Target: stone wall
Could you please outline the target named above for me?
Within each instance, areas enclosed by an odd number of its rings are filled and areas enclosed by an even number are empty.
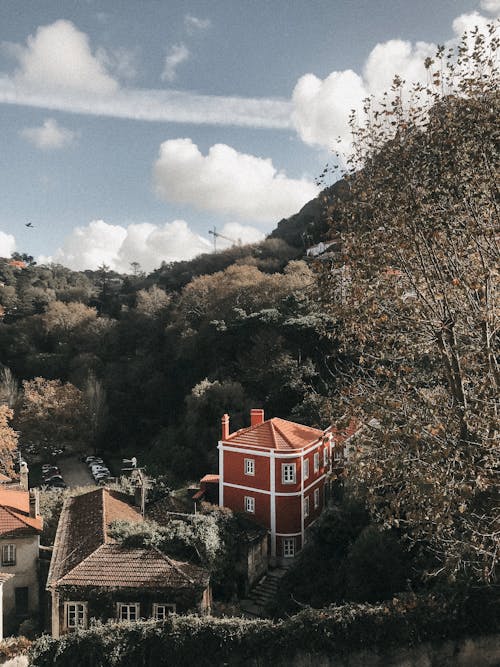
[[[453,641],[447,641],[440,643],[425,643],[413,648],[400,648],[385,652],[379,652],[372,650],[357,651],[344,655],[297,654],[294,659],[274,663],[274,667],[498,667],[500,663],[500,634]],[[267,664],[263,655],[262,660],[253,663],[253,667],[262,667]]]

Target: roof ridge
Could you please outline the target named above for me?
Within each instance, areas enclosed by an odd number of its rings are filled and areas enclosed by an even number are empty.
[[[29,520],[30,519],[36,520],[36,517],[26,516],[21,510],[17,510],[8,506],[2,505],[1,507],[12,516],[16,519],[23,523],[27,526],[36,530],[35,526],[33,526]]]
[[[93,556],[104,547],[109,546],[105,543],[101,543],[96,549],[92,551],[84,558],[77,563],[70,569],[61,577],[56,581],[60,582],[70,574],[78,567],[86,561]],[[63,560],[67,560],[73,552],[72,552]]]
[[[102,515],[102,521],[103,539],[103,543],[106,544],[107,542],[107,530],[106,513],[106,509],[105,494],[106,490],[105,487],[102,487],[101,490]]]
[[[177,563],[163,552],[156,546],[152,545],[150,548],[158,552],[161,556],[163,558],[175,569],[186,579],[187,579],[189,583],[194,584],[194,580],[189,577],[177,564]]]
[[[268,421],[271,427],[271,433],[274,446],[275,449],[277,449],[278,445],[276,437],[275,428],[275,426],[273,422],[273,419],[268,420]]]

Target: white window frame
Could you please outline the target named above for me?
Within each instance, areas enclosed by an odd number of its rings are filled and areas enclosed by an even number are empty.
[[[295,537],[285,537],[282,542],[283,548],[283,558],[290,558],[295,556]]]
[[[156,620],[161,621],[166,619],[167,615],[176,612],[176,604],[170,603],[165,603],[153,603],[152,616]]]
[[[117,617],[118,621],[126,621],[135,622],[140,620],[140,603],[136,602],[118,602],[117,605]],[[135,618],[130,618],[132,609],[133,607],[134,609]],[[126,616],[124,619],[122,612],[126,610]]]
[[[304,480],[308,479],[309,477],[309,459],[305,458],[303,461],[303,476]]]
[[[328,465],[328,449],[329,448],[325,447],[323,453],[323,462],[325,469]]]
[[[314,491],[314,507],[316,510],[319,506],[320,502],[320,489],[318,488],[317,487]]]
[[[314,472],[316,475],[319,471],[320,467],[320,456],[319,451],[315,451],[317,452],[314,452],[314,465],[313,463],[314,468]]]
[[[255,514],[255,498],[250,496],[246,496],[244,497],[245,507],[245,512]]]
[[[334,461],[340,461],[342,458],[342,453],[340,449],[339,448],[335,448],[334,451]]]
[[[16,545],[12,543],[2,545],[2,566],[15,566],[17,561],[16,560]]]
[[[310,514],[310,501],[309,496],[306,496],[304,499],[303,503],[304,507],[304,518],[308,518]]]
[[[282,463],[282,484],[296,484],[296,463]]]
[[[248,475],[255,476],[255,459],[245,458],[244,461],[244,467],[245,475]]]
[[[78,628],[87,628],[88,604],[86,601],[66,601],[64,604],[64,616],[66,629],[71,630],[75,630]],[[70,612],[74,616],[71,620]]]

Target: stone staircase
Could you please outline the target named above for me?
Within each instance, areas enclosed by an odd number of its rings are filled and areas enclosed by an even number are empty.
[[[286,572],[286,568],[276,568],[268,571],[250,591],[247,598],[240,602],[240,607],[243,614],[249,618],[266,618],[268,615],[266,608],[269,602],[274,599],[277,593],[279,585],[279,581]]]

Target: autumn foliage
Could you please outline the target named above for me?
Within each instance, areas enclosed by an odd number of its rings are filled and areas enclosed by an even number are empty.
[[[333,229],[341,229],[342,249],[334,262],[319,269],[324,305],[337,317],[342,356],[335,367],[340,379],[338,411],[357,418],[364,427],[357,440],[351,479],[365,492],[373,516],[386,527],[398,528],[413,553],[423,558],[429,574],[445,573],[453,578],[465,575],[484,581],[494,580],[499,549],[498,482],[499,447],[498,428],[499,371],[498,366],[499,289],[498,148],[495,140],[499,113],[498,71],[496,65],[498,41],[493,25],[488,34],[467,34],[455,52],[439,51],[435,61],[428,60],[429,84],[409,88],[399,79],[380,105],[367,100],[365,125],[353,125],[354,151],[345,177],[350,191],[346,202],[328,201]]]

